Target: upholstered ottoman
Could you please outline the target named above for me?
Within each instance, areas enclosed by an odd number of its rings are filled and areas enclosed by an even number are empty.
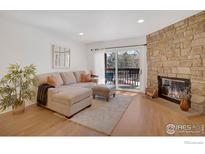
[[[95,99],[96,94],[97,96],[101,96],[106,98],[106,101],[109,101],[110,96],[114,95],[112,96],[115,97],[116,89],[116,87],[112,85],[108,85],[100,84],[98,85],[97,85],[93,87],[92,86],[93,94],[93,98]]]

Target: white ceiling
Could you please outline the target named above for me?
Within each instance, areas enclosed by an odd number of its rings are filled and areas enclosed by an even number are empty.
[[[155,11],[153,10],[147,11],[142,11],[0,11],[0,16],[5,18],[14,20],[22,23],[31,25],[40,28],[46,29],[53,32],[61,34],[78,41],[85,43],[91,43],[95,42],[104,41],[123,39],[143,36],[158,30],[174,23],[189,16],[196,14],[201,11],[186,10],[180,11]],[[137,20],[142,18],[146,21],[142,24],[138,24]],[[77,35],[82,32],[86,35],[82,36]]]

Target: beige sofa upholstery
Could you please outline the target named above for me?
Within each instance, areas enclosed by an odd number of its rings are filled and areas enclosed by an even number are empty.
[[[59,73],[57,72],[51,73],[41,74],[37,76],[37,86],[38,86],[44,83],[47,83],[47,77],[50,75],[54,75],[60,77],[57,75],[60,75],[63,84],[55,88],[49,88],[48,91],[48,95],[47,104],[45,107],[64,115],[68,117],[70,117],[74,114],[91,105],[92,101],[92,87],[96,85],[96,83],[90,82],[80,82],[79,77],[82,72],[83,74],[83,71],[78,71],[80,72],[75,71],[78,75],[79,76],[75,76],[73,72],[63,72]]]
[[[77,82],[75,77],[73,73],[74,72],[62,72],[60,73],[62,78],[62,79],[64,83],[64,85],[66,85],[73,84]]]

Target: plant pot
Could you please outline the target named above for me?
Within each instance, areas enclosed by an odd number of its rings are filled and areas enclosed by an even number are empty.
[[[15,106],[17,105],[12,105],[12,110],[13,114],[19,114],[24,112],[25,110],[25,103],[24,103],[20,105]]]
[[[180,102],[180,106],[181,110],[186,111],[190,110],[189,109],[189,103],[187,99],[182,99]]]

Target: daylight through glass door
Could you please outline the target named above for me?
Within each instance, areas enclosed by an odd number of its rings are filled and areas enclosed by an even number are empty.
[[[111,84],[116,85],[117,89],[122,90],[136,90],[140,88],[140,52],[137,50],[123,50],[125,51],[107,52],[105,54],[105,80],[106,84]]]

